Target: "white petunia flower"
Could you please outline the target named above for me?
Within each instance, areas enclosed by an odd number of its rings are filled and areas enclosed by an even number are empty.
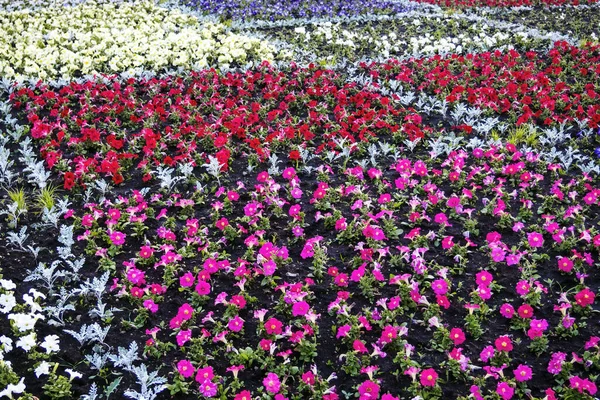
[[[0,398],[4,397],[5,396],[9,398],[9,399],[13,399],[13,394],[22,394],[25,389],[24,378],[20,378],[22,379],[16,385],[12,384],[8,384],[8,385],[4,390],[0,391]]]
[[[16,288],[16,284],[10,280],[0,279],[0,286],[4,289],[8,290],[12,290]]]
[[[45,349],[47,354],[58,351],[60,349],[59,344],[59,337],[56,335],[49,335],[45,337],[44,341],[40,346],[44,348]]]
[[[8,352],[12,351],[13,347],[13,340],[10,338],[4,335],[0,336],[0,344],[2,348],[4,353],[8,353]]]
[[[82,374],[78,372],[71,369],[65,369],[65,373],[66,371],[70,376],[70,380],[72,380],[78,378],[82,378],[83,376]]]
[[[42,375],[48,375],[50,374],[50,370],[51,364],[45,361],[42,361],[38,367],[36,367],[34,371],[37,378],[38,378]]]
[[[16,343],[16,347],[21,347],[24,351],[29,352],[32,348],[36,346],[36,342],[35,337],[36,337],[35,332],[32,332],[27,335],[20,338],[19,339]]]
[[[13,294],[9,293],[10,294],[1,294],[0,297],[0,312],[4,314],[8,313],[9,312],[13,309],[16,304],[16,300]]]

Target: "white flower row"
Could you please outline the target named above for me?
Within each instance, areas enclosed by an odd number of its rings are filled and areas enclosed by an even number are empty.
[[[436,37],[437,35],[427,32],[418,37],[407,37],[391,32],[383,36],[375,37],[368,32],[345,29],[338,23],[325,22],[314,26],[313,31],[307,30],[305,26],[297,27],[293,30],[298,36],[298,40],[309,45],[314,42],[315,48],[322,44],[333,44],[344,47],[357,48],[357,43],[362,44],[368,43],[372,50],[383,58],[401,54],[424,55],[441,54],[485,50],[503,45],[507,45],[514,36],[506,32],[500,31],[486,24],[474,23],[468,30],[455,36]],[[452,18],[442,18],[438,17],[433,20],[436,24],[443,26],[452,21]],[[517,32],[516,37],[521,41],[530,41],[529,36],[523,32]],[[421,18],[416,18],[410,23],[418,28],[423,23]]]
[[[63,77],[67,78],[76,74],[113,73],[141,68],[159,70],[171,67],[200,68],[217,64],[245,63],[251,60],[273,60],[274,47],[261,40],[227,32],[222,24],[201,24],[198,19],[175,10],[166,10],[150,3],[128,4],[98,4],[91,2],[74,7],[8,12],[0,12],[0,76],[14,78],[23,76],[44,78]]]

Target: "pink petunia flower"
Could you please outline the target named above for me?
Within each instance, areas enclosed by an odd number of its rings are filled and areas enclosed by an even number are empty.
[[[476,282],[478,286],[480,286],[489,287],[493,281],[493,277],[492,274],[487,271],[480,271],[480,272],[476,274]]]
[[[573,261],[566,257],[562,257],[558,259],[558,268],[560,271],[568,273],[572,271],[573,267]]]
[[[510,386],[507,382],[499,382],[497,386],[496,393],[504,400],[511,400],[514,394],[514,388]]]
[[[177,333],[176,338],[177,342],[179,346],[182,346],[191,339],[191,335],[192,331],[190,330],[181,330]]]
[[[235,395],[234,400],[252,400],[252,394],[247,390],[245,390],[241,392]]]
[[[594,303],[595,299],[595,293],[588,288],[584,288],[586,289],[583,289],[574,296],[576,303],[581,307],[586,307]]]
[[[218,390],[218,386],[214,383],[208,380],[206,380],[200,384],[199,390],[200,392],[204,397],[211,398],[217,395]]]
[[[189,378],[194,375],[195,369],[190,361],[186,360],[180,360],[177,364],[177,369],[180,374],[185,378]]]
[[[278,320],[275,318],[271,318],[265,322],[265,329],[268,335],[278,335],[282,333],[282,328],[283,324]]]
[[[125,242],[126,235],[124,233],[117,231],[110,233],[109,237],[112,243],[117,246],[123,245]]]
[[[281,383],[277,374],[273,373],[268,373],[266,377],[263,380],[263,384],[267,392],[274,394],[275,394],[279,392]]]
[[[378,384],[370,380],[367,380],[360,385],[358,389],[359,395],[359,400],[371,400],[379,398],[379,392],[380,388]]]
[[[543,246],[544,242],[543,235],[537,232],[530,232],[532,233],[528,233],[527,238],[529,245],[533,248],[538,248]]]
[[[518,382],[522,382],[530,380],[532,377],[532,370],[529,366],[521,364],[513,371],[515,378]]]
[[[528,304],[524,304],[519,307],[517,311],[519,316],[520,317],[524,319],[532,318],[533,316],[533,308]]]
[[[206,366],[208,367],[200,368],[197,370],[195,380],[200,383],[203,382],[212,380],[214,377],[214,371],[212,367],[210,366]]]
[[[508,304],[509,303],[504,303],[500,308],[500,314],[506,318],[511,319],[514,315],[515,311],[512,305]]]
[[[235,332],[239,332],[243,329],[244,325],[244,320],[238,316],[236,316],[230,320],[228,324],[228,327],[230,331]]]
[[[459,328],[454,328],[450,330],[449,336],[450,338],[456,346],[460,345],[461,344],[466,340],[464,332]]]
[[[510,337],[506,336],[499,336],[495,341],[495,346],[497,351],[508,352],[512,351],[513,349],[512,341],[511,341]]]
[[[434,369],[433,368],[429,368],[422,371],[420,375],[420,382],[423,386],[428,387],[433,387],[435,386],[437,381],[438,375]]]

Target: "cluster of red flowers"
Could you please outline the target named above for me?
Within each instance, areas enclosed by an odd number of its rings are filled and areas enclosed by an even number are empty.
[[[529,122],[544,125],[550,125],[577,120],[588,119],[588,125],[593,128],[600,126],[600,45],[589,44],[580,48],[564,42],[556,42],[553,49],[546,54],[533,51],[520,53],[515,50],[487,52],[476,54],[441,56],[403,61],[391,60],[383,64],[363,63],[362,67],[374,76],[401,81],[410,88],[435,94],[451,103],[466,101],[472,105],[511,117],[517,125]]]
[[[106,81],[73,82],[59,90],[40,83],[35,89],[21,88],[12,93],[11,100],[16,109],[21,111],[31,124],[30,134],[39,147],[48,167],[64,173],[64,187],[70,189],[78,182],[84,184],[99,175],[111,177],[116,185],[123,181],[123,175],[135,161],[148,180],[152,164],[174,166],[179,163],[190,162],[197,165],[206,162],[209,155],[215,156],[225,172],[233,156],[246,152],[264,160],[270,155],[272,144],[287,146],[290,160],[299,160],[301,147],[318,153],[327,148],[336,149],[335,139],[344,139],[351,143],[371,140],[381,135],[401,133],[412,140],[425,136],[421,118],[414,110],[405,108],[390,98],[343,81],[335,72],[314,67],[304,68],[291,67],[290,71],[277,71],[265,63],[260,68],[243,73],[218,74],[213,70],[193,72],[189,76],[120,81],[114,77]]]

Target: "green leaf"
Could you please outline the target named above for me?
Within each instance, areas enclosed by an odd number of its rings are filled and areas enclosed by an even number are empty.
[[[107,398],[107,400],[110,396],[116,389],[120,383],[122,379],[122,377],[119,377],[113,381],[105,390],[105,392],[104,392]]]

